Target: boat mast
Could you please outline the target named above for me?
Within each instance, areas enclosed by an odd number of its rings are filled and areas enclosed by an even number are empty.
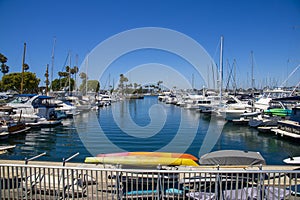
[[[48,95],[48,88],[49,84],[48,75],[49,77],[48,70],[49,66],[47,63],[46,68],[46,74],[45,72],[46,82],[45,80],[46,83],[45,94]]]
[[[51,93],[53,91],[52,84],[53,80],[53,76],[54,64],[54,56],[56,41],[56,37],[54,37],[54,42],[52,51],[51,60],[51,74],[50,81],[51,79],[50,89]]]
[[[220,86],[219,90],[220,100],[220,105],[222,101],[222,91],[223,83],[222,85],[223,79],[223,44],[224,40],[223,36],[221,36],[220,51],[220,70],[219,74],[220,72],[219,77],[220,81],[219,86]]]
[[[251,80],[252,94],[253,96],[254,88],[254,72],[253,57],[253,51],[251,51],[251,64],[252,62],[251,67],[252,65],[251,70]]]
[[[251,86],[252,90],[251,88],[252,103],[251,111],[253,112],[254,110],[254,66],[253,62],[254,64],[253,57],[253,51],[251,51]]]
[[[71,95],[71,51],[69,54],[69,67],[68,71],[69,75],[68,77],[69,87],[69,95]]]
[[[88,75],[88,63],[89,65],[88,61],[88,57],[87,55],[86,66],[86,76],[85,89],[85,95],[87,95],[87,89],[88,83],[87,82],[88,78],[87,73]]]
[[[233,62],[233,80],[234,84],[233,82],[233,89],[235,95],[237,90],[236,75],[236,59],[234,59]]]
[[[76,75],[77,71],[75,71],[75,78],[73,92],[75,90],[74,94],[75,92],[76,94],[77,88],[77,76]],[[78,70],[78,54],[76,54],[75,61],[75,65]]]
[[[26,47],[26,41],[24,44],[24,48],[22,62],[22,69],[21,80],[21,84],[20,93],[23,94],[23,90],[24,80],[24,69],[25,61]]]

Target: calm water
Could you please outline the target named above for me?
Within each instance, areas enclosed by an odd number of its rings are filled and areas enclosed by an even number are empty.
[[[146,97],[142,100],[131,100],[115,103],[110,107],[102,108],[98,110],[80,114],[71,120],[64,120],[63,125],[53,128],[43,128],[39,130],[32,130],[25,134],[11,137],[6,140],[0,141],[1,145],[14,144],[18,146],[15,149],[5,154],[0,155],[0,159],[20,159],[29,158],[44,152],[48,154],[38,159],[42,160],[61,161],[77,152],[81,153],[71,161],[83,162],[85,157],[95,155],[99,153],[104,153],[124,151],[161,151],[184,152],[199,156],[208,151],[213,150],[221,150],[230,149],[254,151],[259,151],[267,161],[267,164],[283,164],[282,160],[290,155],[300,155],[300,149],[297,143],[280,139],[273,135],[261,134],[256,130],[245,126],[240,126],[227,123],[223,126],[224,121],[211,118],[209,115],[201,114],[194,111],[188,110],[172,105],[168,105],[157,101],[157,97]],[[218,130],[218,126],[222,130],[219,137]]]

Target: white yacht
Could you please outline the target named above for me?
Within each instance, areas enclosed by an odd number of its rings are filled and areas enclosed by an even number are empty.
[[[262,96],[255,102],[254,103],[254,108],[262,111],[267,109],[269,106],[270,101],[273,99],[281,98],[290,96],[291,95],[291,91],[287,91],[280,88],[272,90],[267,90],[263,92]]]
[[[92,106],[91,105],[87,100],[81,99],[80,99],[76,96],[67,96],[66,99],[67,100],[74,106],[75,106],[77,111],[81,112],[82,111],[87,111],[91,110]]]
[[[223,116],[226,120],[231,121],[235,119],[240,119],[241,115],[248,112],[252,112],[251,111],[252,106],[244,102],[240,101],[237,97],[231,95],[230,94],[229,99],[224,106],[220,107],[219,108],[216,112],[217,112]]]
[[[15,111],[16,113],[10,116],[15,120],[21,121],[23,122],[27,125],[32,126],[52,126],[61,124],[61,119],[59,119],[55,109],[57,106],[56,104],[52,104],[50,100],[54,98],[53,97],[41,95],[35,95],[21,94],[15,99],[6,105],[12,107]]]

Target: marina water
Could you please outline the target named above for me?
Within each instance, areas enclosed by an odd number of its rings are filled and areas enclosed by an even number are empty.
[[[114,103],[110,106],[82,113],[71,119],[64,120],[62,125],[51,128],[34,129],[24,134],[11,136],[6,140],[0,140],[1,145],[16,145],[15,149],[11,150],[4,154],[0,155],[0,159],[14,159],[23,160],[37,155],[46,151],[46,155],[39,158],[39,160],[60,161],[78,152],[81,153],[72,160],[74,162],[83,162],[85,157],[91,156],[95,156],[100,153],[107,153],[123,151],[161,151],[184,152],[192,154],[198,157],[205,152],[202,147],[209,143],[207,150],[215,151],[218,150],[228,150],[232,149],[236,150],[255,151],[259,151],[266,160],[267,164],[272,165],[283,164],[282,160],[292,155],[295,156],[300,156],[300,149],[295,141],[281,139],[272,134],[266,134],[260,133],[256,130],[247,126],[235,125],[222,119],[216,119],[206,114],[200,113],[194,110],[189,110],[173,105],[159,102],[155,96],[147,96],[143,99],[127,100]],[[222,124],[221,135],[211,136],[216,142],[205,140],[209,128],[213,128],[219,124]]]

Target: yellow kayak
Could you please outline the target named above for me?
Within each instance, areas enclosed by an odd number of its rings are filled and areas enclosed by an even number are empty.
[[[85,162],[86,163],[92,163],[111,164],[132,165],[154,166],[160,165],[173,166],[199,166],[195,161],[191,159],[181,158],[161,157],[149,156],[145,156],[139,155],[135,156],[131,155],[133,156],[121,156],[101,157],[86,157]]]
[[[198,161],[198,158],[190,154],[184,153],[179,153],[161,152],[119,152],[117,153],[112,153],[102,154],[98,154],[97,157],[112,157],[129,156],[140,156],[157,157],[162,157],[177,158],[192,159],[190,160]]]

